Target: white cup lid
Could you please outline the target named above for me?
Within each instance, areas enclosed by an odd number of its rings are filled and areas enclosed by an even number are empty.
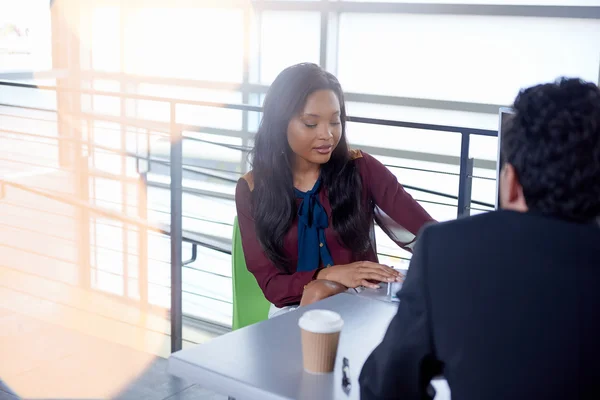
[[[299,327],[304,330],[315,333],[324,333],[324,334],[340,332],[344,324],[343,320],[339,314],[335,312],[326,310],[317,310],[306,311],[299,320]]]

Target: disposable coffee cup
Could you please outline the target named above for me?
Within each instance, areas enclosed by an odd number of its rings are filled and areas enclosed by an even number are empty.
[[[333,371],[335,364],[340,335],[343,325],[343,320],[339,314],[328,310],[312,310],[304,313],[299,320],[299,326],[301,331],[304,371],[315,374],[325,374]]]

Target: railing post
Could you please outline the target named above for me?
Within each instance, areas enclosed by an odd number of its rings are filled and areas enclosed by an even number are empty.
[[[138,244],[139,248],[138,271],[138,289],[140,297],[140,301],[143,308],[148,307],[148,229],[140,227],[138,231]],[[140,168],[140,159],[136,158],[136,170],[140,177],[140,182],[138,186],[138,216],[144,221],[148,221],[148,174],[151,168],[150,163],[146,161],[144,169]],[[146,129],[145,134],[146,141],[145,148],[143,153],[146,158],[150,158],[150,132]],[[136,154],[139,155],[140,153],[138,145],[139,133],[136,132]]]
[[[460,163],[459,177],[458,200],[457,218],[464,216],[466,210],[470,203],[471,192],[470,187],[470,176],[472,176],[472,164],[471,167],[471,171],[469,174],[469,158],[470,136],[468,133],[461,133],[461,140]]]
[[[472,199],[472,186],[473,178],[474,158],[469,158],[467,161],[467,175],[465,187],[465,200],[466,204],[463,210],[462,216],[470,216],[471,203]]]
[[[171,222],[170,227],[171,257],[171,352],[182,350],[182,135],[176,124],[176,102],[170,102],[170,133],[171,137],[170,150],[170,166]]]

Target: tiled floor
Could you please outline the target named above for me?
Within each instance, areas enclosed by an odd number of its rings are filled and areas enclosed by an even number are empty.
[[[166,371],[167,360],[163,359],[157,359],[153,365],[139,378],[114,398],[116,400],[223,400],[227,400],[227,396],[216,394],[200,387],[189,383],[170,375]],[[0,380],[0,400],[16,400],[21,399]]]
[[[140,378],[133,383],[116,397],[116,400],[163,400],[167,399],[172,400],[190,400],[194,399],[203,400],[228,400],[227,396],[214,393],[202,388],[198,385],[194,385],[168,374],[166,371],[167,360],[163,359],[157,359]]]
[[[24,398],[112,398],[122,400],[153,400],[174,399],[227,400],[226,396],[215,394],[167,373],[167,360],[106,341],[14,313],[0,307],[0,378],[0,400],[17,400],[20,393]]]

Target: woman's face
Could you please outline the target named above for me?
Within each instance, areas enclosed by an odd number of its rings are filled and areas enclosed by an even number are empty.
[[[342,130],[339,100],[334,92],[330,90],[320,90],[313,93],[308,97],[303,109],[289,121],[287,132],[288,144],[298,159],[314,164],[324,164],[328,162],[333,151],[341,140]]]

